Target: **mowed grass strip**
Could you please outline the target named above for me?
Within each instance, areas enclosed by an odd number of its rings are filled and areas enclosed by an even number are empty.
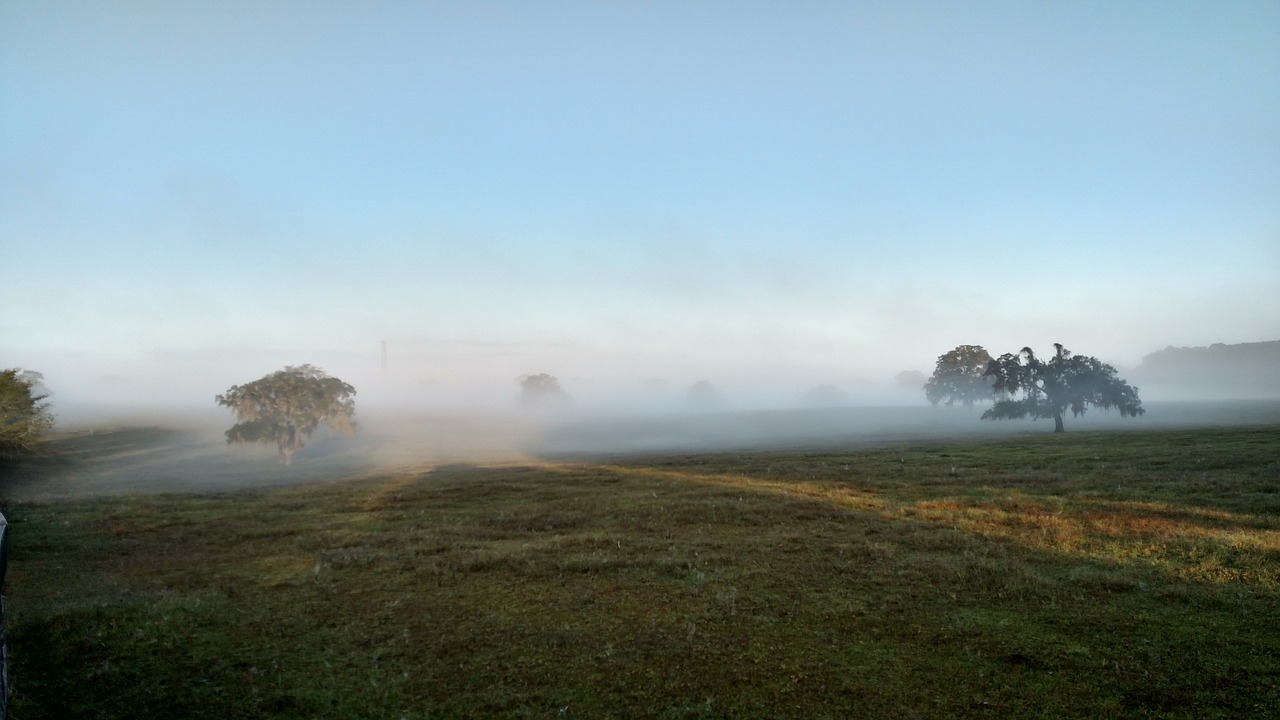
[[[145,495],[9,505],[12,545],[7,596],[14,718],[116,718],[1135,717],[1280,717],[1280,427],[1029,436],[995,441],[935,442],[841,452],[711,454],[501,467],[456,466],[343,483],[206,495]]]

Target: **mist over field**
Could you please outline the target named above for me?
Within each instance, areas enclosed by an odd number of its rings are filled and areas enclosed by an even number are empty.
[[[87,410],[73,422],[64,422],[56,436],[56,455],[33,472],[10,474],[5,488],[10,498],[25,499],[138,492],[198,492],[355,479],[407,469],[425,469],[455,464],[505,464],[632,456],[701,453],[764,453],[787,450],[843,450],[936,440],[991,437],[1051,432],[1052,421],[979,421],[982,408],[939,407],[917,404],[896,406],[780,409],[703,412],[692,411],[619,413],[578,409],[550,414],[512,412],[470,413],[429,413],[394,407],[375,407],[357,412],[358,432],[350,440],[319,429],[290,466],[280,465],[273,445],[227,445],[223,434],[232,420],[215,409]],[[1095,409],[1067,420],[1068,432],[1137,430],[1175,427],[1280,424],[1280,400],[1149,402],[1144,417],[1125,418]]]
[[[951,348],[940,344],[932,354],[881,367],[867,367],[854,357],[822,367],[679,366],[673,357],[647,367],[605,364],[598,358],[567,353],[540,365],[521,355],[491,363],[464,353],[456,357],[398,354],[380,368],[376,349],[350,357],[301,353],[291,364],[312,363],[355,386],[359,409],[468,415],[520,412],[520,379],[531,374],[548,371],[561,385],[573,411],[607,415],[666,414],[691,410],[689,392],[700,383],[714,389],[722,410],[775,410],[814,407],[869,407],[926,405],[922,387],[937,357]],[[1280,396],[1280,341],[1153,350],[1129,365],[1086,348],[1070,347],[1079,354],[1094,355],[1118,368],[1120,377],[1139,387],[1145,401],[1274,399]],[[150,371],[94,380],[45,377],[45,385],[61,423],[79,424],[103,416],[137,414],[149,410],[209,411],[214,394],[282,368],[259,363],[225,362],[218,355],[202,363],[176,362],[165,376]],[[986,347],[992,356],[1019,351],[1019,347]],[[1052,349],[1047,343],[1031,348],[1041,353]],[[334,363],[316,362],[316,356]]]
[[[519,377],[468,388],[400,385],[390,370],[357,387],[354,438],[334,436],[321,426],[290,467],[280,466],[271,445],[227,445],[224,432],[235,422],[231,413],[213,403],[213,393],[181,402],[142,404],[79,404],[52,390],[61,459],[46,468],[53,480],[19,484],[21,493],[62,494],[208,490],[342,479],[409,467],[541,461],[589,456],[850,448],[918,440],[1049,432],[1052,421],[980,421],[985,407],[930,406],[914,380],[805,385],[805,380],[767,386],[700,381],[690,383],[655,378],[619,385],[572,380],[561,383],[565,401],[545,406],[521,402]],[[1133,419],[1095,408],[1080,417],[1067,417],[1067,431],[1147,429],[1165,427],[1280,423],[1280,342],[1159,350],[1127,374],[1142,386],[1145,415]],[[77,462],[78,455],[106,458],[90,466]],[[714,402],[698,397],[697,389],[713,394]]]

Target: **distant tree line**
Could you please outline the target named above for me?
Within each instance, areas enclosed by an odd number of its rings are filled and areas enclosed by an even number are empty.
[[[1280,395],[1280,341],[1236,344],[1215,344],[1205,347],[1169,347],[1145,356],[1134,372],[1143,382],[1167,388],[1180,388],[1210,394],[1242,395],[1251,397]]]

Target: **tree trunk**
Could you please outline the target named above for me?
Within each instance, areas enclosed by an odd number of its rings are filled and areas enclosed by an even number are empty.
[[[282,462],[285,466],[291,465],[294,453],[298,446],[296,432],[296,428],[292,421],[288,420],[285,432],[285,436],[280,442],[280,453]]]
[[[1064,425],[1061,412],[1055,412],[1054,415],[1055,426],[1054,433],[1060,433],[1065,431]]]

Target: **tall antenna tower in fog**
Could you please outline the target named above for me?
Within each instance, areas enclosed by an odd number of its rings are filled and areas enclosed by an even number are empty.
[[[388,367],[387,344],[385,340],[381,340],[381,371],[384,376],[387,374]]]

